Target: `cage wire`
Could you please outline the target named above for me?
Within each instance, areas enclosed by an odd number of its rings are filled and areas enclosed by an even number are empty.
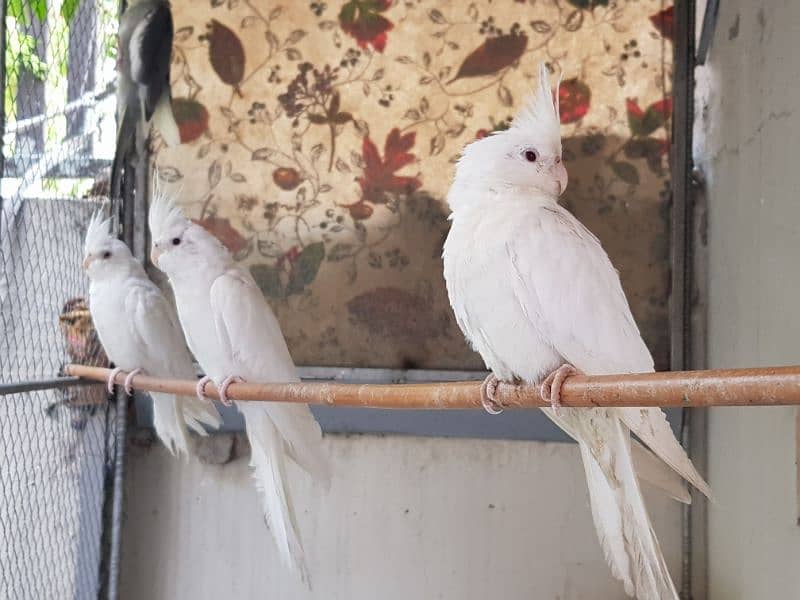
[[[104,366],[108,363],[94,331],[86,304],[88,282],[81,269],[83,234],[106,189],[115,136],[115,98],[113,93],[118,5],[115,0],[3,0],[3,33],[3,135],[0,195],[0,389],[15,383],[57,379],[68,361]],[[0,599],[32,599],[97,598],[105,586],[107,568],[110,494],[115,469],[114,409],[103,386],[60,387],[54,384],[37,391],[0,395]]]

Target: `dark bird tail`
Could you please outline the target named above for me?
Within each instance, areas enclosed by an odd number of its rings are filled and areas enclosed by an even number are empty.
[[[122,113],[118,130],[117,136],[115,153],[112,164],[109,191],[109,198],[119,198],[121,194],[121,178],[122,172],[126,164],[132,156],[136,143],[136,119],[131,110],[125,108]]]

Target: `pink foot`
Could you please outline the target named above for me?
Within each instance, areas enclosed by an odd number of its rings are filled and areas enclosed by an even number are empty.
[[[109,375],[107,382],[107,389],[109,394],[113,394],[114,392],[115,379],[118,374],[124,370],[118,367],[113,369]]]
[[[503,412],[502,405],[495,399],[495,395],[499,382],[495,375],[492,373],[486,377],[486,378],[481,385],[481,401],[486,412],[492,415],[497,415]]]
[[[142,368],[136,368],[129,373],[126,377],[124,384],[124,388],[126,392],[129,396],[133,395],[133,391],[132,382],[133,378],[138,374],[142,372]]]
[[[561,406],[560,401],[562,385],[567,378],[578,373],[577,369],[573,366],[565,363],[546,377],[540,387],[540,397],[545,401],[550,403],[551,407],[555,412],[559,412]]]
[[[235,375],[231,375],[224,379],[219,388],[220,401],[223,405],[228,406],[232,406],[233,403],[227,397],[227,390],[229,386],[233,383],[242,383],[246,381],[242,377]]]
[[[206,375],[199,380],[196,385],[196,394],[199,400],[210,401],[210,399],[205,393],[205,388],[207,384],[211,381],[211,377]]]

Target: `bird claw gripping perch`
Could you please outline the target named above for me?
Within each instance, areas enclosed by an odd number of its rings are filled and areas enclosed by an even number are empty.
[[[244,383],[245,379],[236,375],[232,375],[225,378],[221,384],[219,388],[219,393],[220,401],[223,405],[228,406],[232,406],[233,402],[228,399],[227,394],[227,390],[229,386],[233,383]]]
[[[107,382],[107,389],[109,394],[113,394],[114,391],[115,379],[118,374],[124,370],[122,368],[116,367],[110,372]]]
[[[561,388],[565,380],[569,377],[578,373],[577,369],[573,366],[569,364],[564,364],[548,375],[541,384],[540,389],[540,396],[545,402],[549,402],[553,410],[557,413],[559,413],[561,406],[560,400],[561,396]]]
[[[481,402],[486,412],[492,415],[497,415],[503,412],[502,405],[496,400],[495,395],[499,382],[495,375],[491,372],[485,379],[481,385],[480,391],[481,393]]]
[[[132,382],[133,378],[138,374],[142,372],[142,368],[136,368],[129,373],[126,377],[124,383],[124,388],[126,392],[129,396],[133,395],[133,391]]]
[[[199,380],[196,385],[196,395],[198,399],[205,401],[211,401],[205,393],[205,388],[207,384],[211,381],[211,377],[206,375]]]

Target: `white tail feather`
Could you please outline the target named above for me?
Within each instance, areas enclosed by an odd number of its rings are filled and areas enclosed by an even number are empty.
[[[691,504],[691,496],[680,474],[675,471],[655,455],[633,439],[631,446],[632,459],[637,474],[640,480],[661,491],[674,500],[686,504]]]
[[[630,446],[630,435],[618,419],[610,419],[603,428],[602,443],[593,449],[584,441],[579,442],[589,489],[593,518],[605,557],[615,577],[622,581],[627,594],[641,600],[679,600],[678,595],[669,573],[645,507],[631,457]]]
[[[304,555],[294,516],[292,505],[285,482],[285,461],[284,442],[264,407],[259,403],[238,402],[237,406],[244,417],[246,429],[251,448],[251,462],[265,517],[282,559],[289,568],[297,571],[303,581],[310,582],[304,559]]]
[[[196,433],[204,436],[208,434],[205,426],[216,430],[221,424],[221,418],[213,404],[209,401],[201,400],[195,396],[179,397],[179,402],[186,425]]]
[[[319,425],[307,405],[276,403],[269,403],[265,408],[286,444],[287,454],[317,482],[327,488],[330,484],[331,475],[329,462],[323,454],[320,446],[321,430]]]
[[[619,414],[626,425],[661,459],[708,498],[713,501],[713,497],[710,487],[698,472],[682,447],[675,437],[663,411],[657,408],[631,408],[627,409],[619,409]]]
[[[187,456],[189,452],[189,444],[188,433],[182,417],[177,398],[170,394],[151,392],[153,404],[153,423],[157,436],[172,454],[181,457]]]

